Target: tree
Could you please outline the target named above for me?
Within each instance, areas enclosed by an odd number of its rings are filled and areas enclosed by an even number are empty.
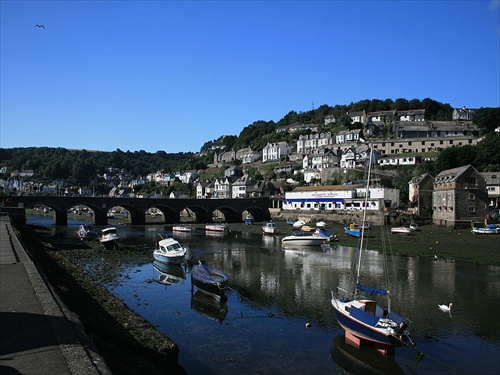
[[[495,130],[496,127],[500,126],[500,107],[498,108],[482,108],[478,109],[474,115],[474,123],[485,133],[487,133]]]

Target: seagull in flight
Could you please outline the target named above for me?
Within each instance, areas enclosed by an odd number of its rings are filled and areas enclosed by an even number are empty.
[[[36,24],[34,27],[42,28],[45,29],[45,26],[41,24]]]

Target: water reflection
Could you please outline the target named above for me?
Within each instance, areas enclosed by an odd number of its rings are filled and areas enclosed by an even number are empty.
[[[191,294],[191,309],[209,318],[218,321],[221,325],[228,313],[228,306],[227,302],[221,302],[215,298],[204,293],[199,290]]]
[[[153,245],[158,232],[164,233],[169,227],[159,225],[143,227],[117,227],[123,237],[123,251],[108,260],[102,252],[95,252],[95,258],[86,259],[87,270],[102,277],[103,284],[132,309],[147,319],[180,346],[179,361],[189,374],[215,373],[219,374],[252,373],[264,374],[345,373],[345,369],[328,357],[334,338],[343,332],[334,318],[330,302],[330,290],[337,287],[350,288],[355,280],[351,264],[357,253],[356,248],[334,245],[305,249],[282,249],[279,235],[269,236],[233,231],[222,237],[208,237],[202,229],[179,239],[193,257],[227,273],[231,289],[226,309],[209,305],[199,308],[197,298],[190,292],[190,283],[184,279],[166,289],[162,284],[144,282],[154,272],[152,254]],[[424,358],[418,358],[418,366],[411,367],[416,363],[416,353],[409,348],[396,349],[395,362],[404,373],[477,373],[477,363],[483,373],[500,373],[500,321],[497,317],[500,306],[500,268],[461,263],[423,261],[416,257],[395,257],[390,265],[394,277],[390,282],[394,309],[413,321],[410,332]],[[383,257],[376,251],[367,251],[363,265],[369,285],[385,285]],[[438,309],[438,304],[453,302],[452,318]],[[76,240],[76,225],[67,228],[67,241]],[[235,360],[220,365],[212,358],[230,358]],[[185,277],[189,276],[189,264],[184,264]]]
[[[389,375],[394,375],[405,374],[396,361],[394,356],[383,356],[378,353],[375,348],[369,345],[362,346],[358,349],[353,347],[345,342],[345,334],[338,334],[335,337],[330,349],[330,352],[335,362],[344,369],[347,373],[355,375],[378,375],[382,374]]]
[[[186,278],[184,270],[180,265],[176,264],[165,264],[154,260],[153,264],[153,268],[157,271],[157,275],[155,275],[155,280],[160,283],[166,285],[174,285],[179,283]]]

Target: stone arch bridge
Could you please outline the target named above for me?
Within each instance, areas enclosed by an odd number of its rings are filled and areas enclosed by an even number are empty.
[[[196,214],[196,222],[201,223],[213,222],[213,212],[218,210],[224,214],[227,223],[241,222],[245,210],[254,216],[255,221],[263,221],[270,220],[270,210],[271,202],[269,198],[227,199],[177,199],[155,198],[129,198],[76,196],[72,197],[60,196],[11,196],[12,205],[20,207],[29,208],[39,205],[47,206],[55,210],[55,225],[67,225],[67,213],[74,206],[86,206],[94,211],[94,221],[96,225],[107,225],[108,220],[107,213],[114,207],[119,206],[129,211],[132,225],[146,225],[146,211],[154,207],[164,212],[165,224],[179,223],[181,211],[188,209]]]

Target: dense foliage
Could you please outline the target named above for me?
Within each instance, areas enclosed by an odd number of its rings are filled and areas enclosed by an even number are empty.
[[[141,150],[134,152],[117,150],[113,152],[104,152],[80,150],[70,150],[62,148],[50,148],[46,147],[38,148],[23,148],[0,149],[0,167],[5,166],[9,167],[6,174],[10,175],[13,170],[32,170],[36,172],[36,181],[49,182],[60,179],[72,184],[87,185],[98,175],[102,175],[112,168],[124,169],[133,176],[144,176],[152,172],[160,170],[167,172],[192,169],[196,167],[199,160],[193,157],[192,153],[167,154],[161,150],[153,154]]]
[[[308,134],[309,130],[292,133],[275,131],[280,127],[296,123],[317,124],[321,132],[337,132],[353,126],[347,113],[363,111],[369,112],[394,110],[425,109],[427,120],[451,120],[453,109],[449,104],[443,104],[428,98],[421,100],[416,99],[408,100],[400,98],[395,100],[362,100],[348,105],[322,106],[307,112],[290,111],[278,122],[259,120],[242,129],[239,135],[224,135],[217,140],[205,142],[200,154],[188,153],[167,154],[163,151],[149,153],[144,151],[124,152],[119,149],[113,152],[105,152],[42,147],[0,149],[0,167],[8,167],[1,177],[8,178],[13,170],[32,170],[36,172],[36,176],[33,180],[46,183],[59,179],[73,185],[87,185],[95,183],[96,176],[105,174],[109,168],[125,169],[130,175],[136,178],[157,171],[170,172],[192,170],[200,171],[202,178],[222,177],[221,171],[206,168],[212,162],[215,150],[236,150],[249,147],[260,152],[268,143],[287,141],[292,147],[301,134]],[[392,182],[392,185],[404,190],[413,173],[421,173],[428,172],[435,176],[442,170],[470,164],[482,172],[500,170],[500,134],[493,131],[500,123],[500,108],[480,108],[475,115],[475,122],[485,136],[478,146],[453,147],[442,151],[435,162],[426,162],[406,173],[403,169]],[[262,177],[271,178],[276,177],[271,169],[253,169],[247,172],[256,178]],[[324,120],[327,115],[334,115],[337,120],[334,124],[324,125]],[[332,183],[342,183],[341,178],[332,177]],[[168,191],[161,191],[165,194],[172,190],[171,186]]]

